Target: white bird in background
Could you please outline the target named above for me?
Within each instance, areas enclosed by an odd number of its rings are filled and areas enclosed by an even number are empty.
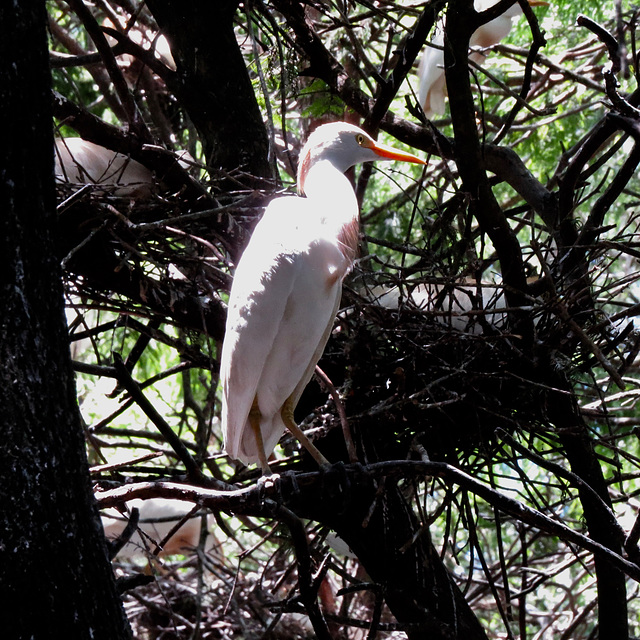
[[[111,150],[78,137],[70,137],[55,140],[55,175],[59,181],[75,183],[100,185],[114,195],[124,197],[149,197],[153,191],[154,185],[153,173],[143,165],[125,155]]]
[[[311,134],[300,155],[297,181],[299,193],[307,197],[283,197],[273,200],[266,209],[237,267],[230,295],[225,339],[222,351],[220,375],[223,389],[222,424],[225,451],[233,458],[248,464],[259,462],[264,474],[270,474],[267,459],[287,427],[320,464],[329,464],[294,422],[293,413],[304,388],[310,380],[330,334],[341,296],[342,281],[353,265],[357,250],[359,231],[359,208],[352,186],[344,172],[355,164],[375,160],[397,160],[426,164],[418,157],[379,144],[357,126],[341,122],[320,126]]]
[[[439,27],[432,42],[435,47],[427,45],[420,63],[418,73],[419,77],[418,100],[428,118],[432,118],[435,114],[442,115],[445,111],[445,98],[447,94],[444,67],[444,53],[443,48],[444,42],[443,31]],[[509,9],[496,18],[478,28],[472,35],[470,39],[470,48],[487,48],[498,43],[509,34],[514,19],[522,14],[522,9],[516,1]],[[474,7],[477,12],[482,12],[494,6],[500,0],[474,0]],[[484,57],[481,53],[472,51],[468,57],[478,64]],[[530,6],[547,6],[548,2],[541,0],[527,0]]]
[[[391,310],[396,310],[407,303],[412,307],[425,311],[434,321],[463,332],[473,334],[483,334],[484,328],[479,318],[485,319],[487,325],[496,329],[503,328],[507,320],[504,285],[484,281],[479,284],[471,277],[456,281],[438,282],[425,282],[412,286],[410,280],[402,290],[396,286],[391,287],[378,285],[366,292],[375,304]]]
[[[148,198],[157,190],[164,188],[164,184],[156,180],[152,171],[140,163],[121,153],[116,152],[78,137],[69,137],[55,139],[55,176],[58,181],[81,184],[94,184],[98,190],[117,196],[141,199]],[[178,164],[187,171],[196,164],[191,155],[185,149],[172,152]]]
[[[201,528],[201,518],[198,514],[187,519],[169,539],[165,540],[174,527],[193,511],[194,504],[185,501],[161,498],[132,499],[126,504],[130,508],[136,507],[139,511],[138,529],[118,553],[117,558],[130,558],[145,557],[154,553],[158,544],[165,542],[158,554],[161,558],[170,555],[192,553],[199,543]],[[121,536],[129,520],[114,508],[104,510],[101,516],[104,532],[107,539],[114,540]],[[213,552],[220,544],[209,530],[205,551]],[[207,529],[211,526],[210,516],[207,516]]]

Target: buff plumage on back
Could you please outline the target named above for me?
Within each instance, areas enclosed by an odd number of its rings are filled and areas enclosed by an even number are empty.
[[[422,163],[418,157],[379,145],[362,130],[348,123],[335,123],[321,126],[310,136],[301,153],[298,174],[298,190],[308,197],[284,197],[273,200],[257,226],[237,268],[230,296],[226,332],[221,361],[221,379],[223,391],[222,425],[226,452],[247,464],[259,461],[267,473],[266,460],[287,426],[320,463],[327,462],[300,433],[290,415],[312,375],[330,334],[340,300],[342,280],[352,266],[358,243],[358,206],[353,189],[343,172],[355,163],[376,159],[401,159]],[[257,435],[263,440],[264,452],[259,445]]]

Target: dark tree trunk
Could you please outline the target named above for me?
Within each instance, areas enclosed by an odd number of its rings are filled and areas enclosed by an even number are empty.
[[[233,23],[239,0],[198,0],[191,2],[175,2],[171,0],[149,0],[148,5],[160,27],[171,43],[178,70],[176,81],[172,88],[187,111],[201,137],[207,161],[212,168],[228,171],[239,169],[252,175],[265,178],[273,177],[268,158],[269,146],[267,134],[246,67],[236,39]]]
[[[0,45],[0,116],[6,128],[4,142],[14,140],[0,157],[0,299],[3,305],[0,326],[0,403],[3,412],[0,454],[0,593],[3,638],[102,638],[112,640],[131,637],[116,587],[91,487],[65,329],[60,271],[54,252],[55,209],[53,175],[53,134],[44,1],[0,4],[0,20],[4,33]]]
[[[346,472],[344,478],[339,474],[329,473],[316,496],[306,492],[298,497],[301,502],[296,502],[296,493],[288,506],[301,517],[314,519],[330,527],[346,542],[356,555],[377,587],[377,596],[384,600],[398,621],[405,626],[409,640],[451,640],[458,637],[467,640],[487,640],[487,636],[474,613],[446,568],[431,540],[428,529],[416,537],[420,527],[412,507],[394,480],[388,479],[382,487],[365,474]]]
[[[475,120],[475,109],[470,84],[466,53],[469,46],[469,38],[475,28],[471,0],[457,0],[449,4],[447,15],[447,34],[444,57],[449,98],[456,145],[456,161],[463,184],[472,201],[472,210],[480,226],[491,239],[499,259],[506,288],[505,295],[511,306],[516,308],[527,304],[519,292],[526,291],[522,252],[519,242],[496,201],[486,174],[481,145]],[[622,550],[622,540],[616,539],[615,529],[602,513],[601,503],[611,507],[606,483],[590,436],[576,409],[569,385],[554,373],[554,365],[548,365],[548,369],[540,374],[541,383],[566,392],[551,395],[549,417],[558,429],[559,437],[573,472],[600,497],[601,502],[594,499],[591,493],[580,487],[579,494],[590,536],[620,555]],[[594,557],[598,588],[599,638],[627,639],[628,633],[625,575],[608,562]],[[510,319],[517,333],[523,337],[520,347],[524,353],[530,353],[532,362],[540,358],[532,353],[533,324],[527,314],[519,313]],[[577,239],[575,231],[570,231],[570,225],[561,230],[560,237],[563,243],[574,244]],[[587,263],[580,264],[575,257],[569,268],[583,274],[587,272]],[[580,277],[578,290],[589,290],[584,280]],[[586,299],[583,293],[579,300]]]
[[[623,555],[623,540],[618,537],[617,529],[602,508],[603,503],[613,510],[606,482],[594,448],[594,443],[575,405],[572,396],[563,392],[551,395],[550,404],[550,417],[558,428],[559,438],[571,467],[571,471],[583,480],[600,498],[601,502],[597,501],[591,493],[580,487],[579,495],[590,537],[618,554]],[[612,638],[626,640],[629,636],[626,582],[626,577],[619,569],[601,557],[593,556],[597,580],[599,639]],[[548,373],[546,380],[554,389],[569,390],[569,385],[559,376]]]

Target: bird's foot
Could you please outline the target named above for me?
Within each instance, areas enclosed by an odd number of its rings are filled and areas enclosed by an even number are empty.
[[[257,480],[256,485],[257,485],[260,501],[262,503],[268,498],[273,498],[274,491],[278,491],[277,487],[279,487],[280,474],[270,472],[270,473],[261,475]]]
[[[280,474],[272,472],[269,467],[269,473],[264,473],[259,477],[257,481],[258,486],[267,489],[272,489],[280,478]]]

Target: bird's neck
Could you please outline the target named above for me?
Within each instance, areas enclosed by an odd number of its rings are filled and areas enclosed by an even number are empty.
[[[348,178],[332,162],[325,160],[320,160],[312,165],[306,174],[303,186],[304,193],[308,199],[318,204],[318,209],[329,224],[333,221],[338,224],[350,222],[354,218],[358,219],[359,211],[357,200],[352,186]]]
[[[328,160],[320,160],[310,167],[305,177],[304,184],[304,191],[307,198],[313,203],[321,221],[331,233],[335,233],[341,245],[342,251],[348,259],[353,260],[356,256],[359,234],[359,206],[353,188],[348,178]]]

